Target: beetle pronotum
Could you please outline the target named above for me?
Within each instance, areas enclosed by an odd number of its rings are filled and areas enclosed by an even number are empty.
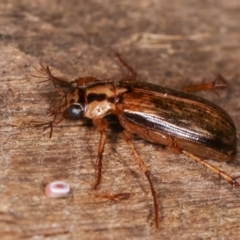
[[[48,124],[45,128],[50,127],[50,137],[52,134],[52,129],[58,115],[65,117],[71,120],[76,120],[91,119],[93,123],[97,128],[100,133],[100,141],[98,149],[98,156],[97,160],[98,172],[94,189],[96,189],[101,182],[102,160],[102,156],[106,139],[106,132],[108,127],[108,123],[105,117],[110,114],[116,115],[121,125],[124,129],[123,134],[124,138],[130,147],[134,155],[137,162],[144,173],[149,183],[152,195],[155,212],[155,224],[158,229],[158,204],[153,184],[151,178],[150,170],[144,164],[133,144],[131,137],[134,133],[148,141],[163,145],[187,156],[201,165],[207,168],[235,187],[239,188],[240,184],[234,178],[208,163],[202,158],[207,158],[222,161],[230,161],[235,158],[237,150],[237,138],[236,129],[232,119],[224,110],[212,103],[200,97],[186,93],[192,91],[201,90],[208,87],[201,85],[195,86],[178,91],[171,89],[136,80],[136,74],[133,69],[124,62],[120,55],[116,55],[122,63],[132,74],[123,78],[115,85],[112,80],[99,80],[93,77],[82,77],[69,82],[53,76],[48,66],[41,64],[40,73],[44,74],[47,79],[52,81],[59,94],[63,96],[62,102],[59,107],[54,113],[54,120]],[[57,88],[57,85],[69,88],[67,94]],[[215,81],[209,86],[214,89]],[[219,85],[223,87],[225,83]]]

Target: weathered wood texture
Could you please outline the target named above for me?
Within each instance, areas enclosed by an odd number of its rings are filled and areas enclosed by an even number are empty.
[[[217,95],[213,93],[202,93],[203,96],[212,100],[229,112],[235,122],[239,133],[240,127],[240,2],[236,0],[174,1],[175,0],[104,1],[97,0],[85,1],[63,0],[5,1],[0,2],[0,78],[1,82],[0,93],[0,151],[0,239],[181,239],[239,239],[240,231],[240,189],[235,189],[185,157],[168,153],[166,149],[136,138],[134,142],[146,164],[151,169],[160,207],[160,231],[155,231],[152,199],[147,181],[141,172],[122,136],[109,131],[104,157],[103,178],[98,193],[103,194],[129,192],[130,199],[114,202],[94,196],[92,189],[95,179],[95,165],[99,136],[93,127],[81,127],[80,124],[64,122],[54,129],[53,138],[48,139],[48,132],[42,133],[41,128],[29,128],[30,121],[47,121],[52,119],[45,114],[54,108],[60,99],[50,82],[41,83],[29,74],[36,74],[33,65],[38,66],[39,59],[50,65],[57,74],[73,77],[90,75],[101,78],[114,77],[117,81],[123,73],[123,68],[119,64],[114,55],[117,50],[138,73],[139,79],[175,88],[205,80],[211,80],[220,72],[230,83],[229,89]],[[69,183],[72,189],[70,196],[64,199],[49,199],[44,194],[44,186],[52,180],[63,180]],[[236,163],[224,163],[209,161],[232,175],[240,175],[240,165]]]

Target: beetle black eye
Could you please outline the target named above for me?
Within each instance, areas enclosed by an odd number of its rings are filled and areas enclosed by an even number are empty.
[[[79,104],[75,104],[71,105],[69,108],[68,106],[67,112],[68,118],[71,120],[78,120],[82,118],[83,112],[83,107]]]

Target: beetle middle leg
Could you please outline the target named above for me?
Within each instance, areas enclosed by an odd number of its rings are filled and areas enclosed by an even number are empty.
[[[216,167],[208,163],[199,157],[189,152],[182,150],[181,151],[181,152],[191,159],[205,167],[215,174],[217,175],[229,183],[233,186],[237,188],[240,188],[240,184],[235,180],[239,177],[234,178],[222,171]]]
[[[123,130],[123,135],[125,139],[125,140],[128,144],[132,151],[135,157],[135,158],[141,169],[145,174],[146,177],[149,183],[153,199],[155,214],[155,220],[156,228],[160,227],[159,226],[158,220],[159,216],[158,211],[158,204],[156,194],[152,181],[150,177],[151,176],[150,171],[145,165],[143,161],[140,157],[133,144],[131,138],[131,134],[125,130],[124,132]]]

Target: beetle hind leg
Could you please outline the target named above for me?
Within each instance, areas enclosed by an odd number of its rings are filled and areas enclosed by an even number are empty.
[[[208,163],[199,157],[193,154],[183,150],[180,151],[191,159],[203,166],[210,170],[213,173],[217,175],[221,178],[223,179],[233,186],[237,188],[240,188],[240,184],[235,180],[238,178],[240,178],[240,176],[234,178],[222,171],[216,167]]]

